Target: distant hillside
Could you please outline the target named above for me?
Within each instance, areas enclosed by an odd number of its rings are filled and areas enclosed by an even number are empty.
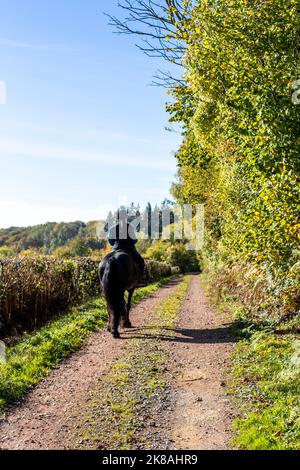
[[[100,221],[93,221],[86,224],[80,221],[66,223],[49,223],[28,227],[13,227],[6,229],[0,229],[0,247],[7,246],[11,248],[17,253],[30,249],[35,249],[47,254],[52,252],[57,248],[65,246],[78,237],[86,239],[91,245],[92,249],[99,249],[103,248],[103,241],[97,239],[96,228]]]
[[[34,226],[26,227],[12,227],[5,229],[0,229],[0,258],[4,258],[16,255],[28,250],[45,254],[53,254],[60,257],[95,256],[105,255],[107,246],[107,235],[103,229],[106,224],[114,224],[118,216],[118,211],[109,213],[105,221],[92,221],[85,223],[81,221],[77,221],[68,223],[59,223],[51,222]],[[153,207],[149,202],[144,209],[132,202],[128,207],[122,207],[127,211],[128,217],[141,217],[141,225],[140,229],[142,232],[144,222],[146,229],[146,240],[139,240],[138,249],[143,253],[145,253],[154,240],[161,237],[164,229],[167,225],[174,223],[173,202],[166,199],[160,204]],[[163,211],[168,211],[169,215],[169,219],[163,217]],[[99,232],[103,233],[103,238],[99,239]]]

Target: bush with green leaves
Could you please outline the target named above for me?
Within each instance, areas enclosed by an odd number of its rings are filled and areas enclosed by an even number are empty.
[[[145,256],[154,260],[167,263],[171,266],[177,266],[182,273],[191,272],[195,272],[199,271],[199,261],[197,257],[197,253],[193,250],[188,250],[183,242],[173,242],[162,240],[160,240],[153,243],[151,247],[147,251]]]
[[[16,254],[15,253],[14,249],[6,245],[4,245],[0,247],[0,258],[5,258],[12,257]]]
[[[224,268],[226,273],[232,265],[249,266],[246,271],[255,265],[263,278],[265,290],[276,299],[287,296],[289,306],[284,310],[288,314],[299,311],[299,278],[297,274],[300,258],[300,106],[295,105],[292,100],[294,82],[300,78],[299,7],[298,0],[274,0],[270,2],[236,0],[206,1],[195,1],[189,17],[182,21],[178,36],[182,38],[182,31],[186,31],[184,38],[186,45],[184,82],[175,83],[171,92],[173,100],[168,106],[172,121],[180,122],[183,126],[183,142],[177,156],[179,167],[178,181],[173,185],[173,193],[179,202],[206,203],[206,253],[217,272]],[[282,314],[283,300],[274,302],[274,312],[279,307]],[[242,285],[250,291],[253,285],[242,278]]]
[[[88,240],[80,236],[77,236],[64,246],[62,247],[57,248],[54,252],[54,256],[62,258],[68,258],[85,257],[91,255],[92,251],[89,244]]]

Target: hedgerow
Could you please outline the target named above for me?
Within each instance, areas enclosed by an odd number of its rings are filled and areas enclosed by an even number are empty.
[[[236,294],[243,303],[249,315],[258,313],[256,292],[260,291],[260,314],[271,314],[273,298],[273,314],[281,319],[285,315],[297,314],[299,310],[300,250],[300,107],[292,99],[295,83],[300,77],[299,2],[295,0],[274,0],[270,2],[235,0],[207,1],[195,2],[189,17],[180,26],[179,37],[185,29],[186,51],[183,64],[185,68],[184,81],[172,87],[173,102],[168,105],[172,120],[182,122],[185,137],[177,156],[179,167],[179,181],[172,189],[179,202],[206,203],[206,256],[214,270],[230,288],[238,288]]]
[[[26,330],[30,331],[42,325],[55,316],[57,316],[71,306],[77,305],[88,298],[101,294],[98,271],[99,261],[89,258],[66,259],[49,256],[26,256],[15,258],[0,259],[0,331],[2,336],[8,333]],[[171,275],[171,266],[164,263],[159,263],[151,260],[147,262],[149,283]]]

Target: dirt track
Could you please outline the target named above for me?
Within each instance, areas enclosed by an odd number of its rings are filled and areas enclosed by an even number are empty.
[[[175,406],[170,416],[169,429],[173,449],[216,450],[227,449],[230,435],[231,405],[225,393],[225,377],[228,358],[233,346],[233,339],[228,330],[228,325],[222,317],[211,310],[201,287],[198,277],[193,277],[188,295],[182,309],[178,326],[175,337],[172,342],[170,357],[173,359],[175,378],[173,389]]]
[[[170,386],[169,392],[171,405],[157,424],[166,437],[166,447],[174,449],[226,449],[228,444],[231,409],[224,388],[224,377],[227,360],[232,346],[232,340],[221,316],[213,313],[208,306],[197,276],[193,276],[191,282],[188,295],[182,306],[178,326],[171,336],[164,334],[159,339],[167,345],[169,360],[166,369],[167,380]],[[88,393],[99,385],[99,380],[108,373],[114,361],[126,355],[126,344],[135,335],[136,329],[123,332],[121,340],[114,340],[105,330],[93,334],[82,349],[59,367],[29,393],[24,402],[6,414],[0,426],[0,449],[63,449],[69,441],[69,434],[74,424],[74,416],[85,406]],[[172,282],[169,286],[164,287],[153,297],[143,301],[133,309],[131,317],[135,326],[140,330],[147,322],[152,310],[176,290],[176,282]]]

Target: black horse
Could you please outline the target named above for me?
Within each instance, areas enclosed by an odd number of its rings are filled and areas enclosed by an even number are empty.
[[[129,314],[131,307],[131,302],[134,291],[139,285],[141,280],[141,268],[135,260],[130,251],[120,250],[115,250],[107,255],[102,261],[99,268],[99,272],[102,291],[106,300],[109,316],[108,325],[108,329],[112,334],[115,339],[121,337],[118,330],[121,319],[122,321],[122,326],[126,328],[131,328],[131,323],[129,318]],[[126,304],[125,300],[125,292],[128,291],[128,299]]]

